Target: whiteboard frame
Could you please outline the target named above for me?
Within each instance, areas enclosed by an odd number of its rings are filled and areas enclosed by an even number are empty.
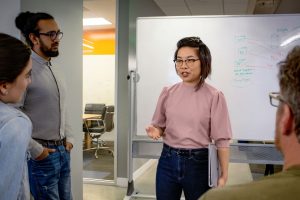
[[[261,121],[261,124],[256,126],[260,126],[264,129],[269,129],[266,131],[262,131],[260,132],[255,130],[255,126],[256,125],[249,126],[249,133],[245,133],[241,134],[239,133],[239,129],[246,126],[247,120],[242,121],[244,125],[238,125],[238,130],[233,135],[233,139],[241,140],[268,141],[273,140],[274,133],[275,127],[275,114],[276,110],[269,105],[268,100],[268,92],[279,90],[278,84],[274,89],[268,90],[263,92],[264,96],[264,104],[263,108],[267,109],[267,113],[271,113],[269,116],[270,120],[268,120],[268,124],[263,124]],[[137,34],[136,63],[136,73],[139,74],[140,64],[139,65],[140,59],[139,61],[141,52],[139,45],[140,36],[139,29],[141,20],[169,20],[169,19],[173,20],[180,19],[180,20],[185,19],[221,19],[219,20],[228,19],[254,19],[258,20],[259,18],[268,19],[276,18],[281,17],[293,17],[300,18],[300,14],[281,14],[279,15],[257,15],[253,16],[249,15],[230,15],[220,16],[216,15],[210,16],[183,16],[149,17],[143,17],[137,18]],[[147,135],[142,130],[146,123],[142,122],[141,128],[138,121],[135,127],[136,129],[135,135],[140,136]],[[225,96],[229,109],[233,107],[229,105],[231,104],[238,103],[247,111],[249,112],[250,108],[247,110],[245,105],[240,102],[236,98],[234,103],[231,103],[231,98],[227,98],[226,93]],[[139,101],[138,96],[138,90],[137,92],[137,99],[135,100],[136,106],[137,106],[135,119],[141,119],[140,115],[137,112],[140,112],[138,106]],[[230,115],[234,115],[235,117],[230,116],[231,121],[236,119],[236,113],[238,112],[233,112],[229,110]],[[206,81],[210,83],[216,80],[210,80],[210,76]],[[278,83],[277,79],[273,81],[276,85]],[[273,65],[272,65],[275,69],[277,62]],[[149,117],[147,117],[147,121],[150,123]],[[262,102],[259,101],[254,103],[258,104]],[[256,132],[253,134],[248,134],[251,132]],[[213,62],[214,64],[214,59],[218,59],[213,57]],[[214,66],[212,66],[212,70],[214,71]],[[258,83],[256,87],[261,83]],[[152,112],[154,114],[154,108]],[[271,126],[273,128],[267,128]],[[176,42],[173,46],[175,47]],[[208,46],[211,50],[209,44]],[[174,53],[171,51],[172,55]],[[277,61],[280,61],[283,59],[281,59]],[[261,108],[257,110],[262,110]],[[167,86],[168,84],[163,85]],[[259,115],[256,116],[259,118]],[[300,24],[296,26],[300,26]],[[241,95],[244,96],[246,95]],[[144,97],[147,98],[149,97]],[[240,123],[235,123],[238,124]],[[261,96],[262,99],[262,95]]]

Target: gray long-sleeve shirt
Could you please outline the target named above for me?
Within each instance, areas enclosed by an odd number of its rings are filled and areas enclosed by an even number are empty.
[[[28,87],[21,105],[21,109],[28,115],[32,122],[33,126],[32,138],[46,140],[59,140],[66,137],[67,142],[74,143],[74,141],[69,123],[67,118],[65,86],[55,68],[56,67],[51,66],[49,62],[32,51],[32,82]],[[30,143],[30,152],[32,157],[35,158],[42,153],[43,148],[40,144],[33,140]]]

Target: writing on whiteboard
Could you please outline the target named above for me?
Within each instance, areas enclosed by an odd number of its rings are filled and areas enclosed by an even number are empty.
[[[234,42],[236,46],[236,51],[233,66],[233,85],[237,87],[247,87],[255,81],[255,73],[259,70],[272,70],[276,67],[277,63],[283,59],[286,53],[281,49],[277,47],[280,42],[280,39],[289,32],[289,28],[283,27],[282,28],[278,28],[267,37],[265,41],[260,41],[254,38],[250,38],[247,34],[240,34],[234,36]]]

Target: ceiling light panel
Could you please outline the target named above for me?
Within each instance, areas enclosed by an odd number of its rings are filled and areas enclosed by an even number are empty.
[[[107,20],[103,18],[84,18],[83,21],[83,26],[94,26],[105,25],[109,25],[112,23]]]

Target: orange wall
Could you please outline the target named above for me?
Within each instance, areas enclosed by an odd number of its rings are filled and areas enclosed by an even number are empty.
[[[83,44],[89,45],[91,48],[84,46],[83,47],[83,55],[102,55],[115,54],[115,29],[107,29],[103,30],[84,30],[83,35]]]

